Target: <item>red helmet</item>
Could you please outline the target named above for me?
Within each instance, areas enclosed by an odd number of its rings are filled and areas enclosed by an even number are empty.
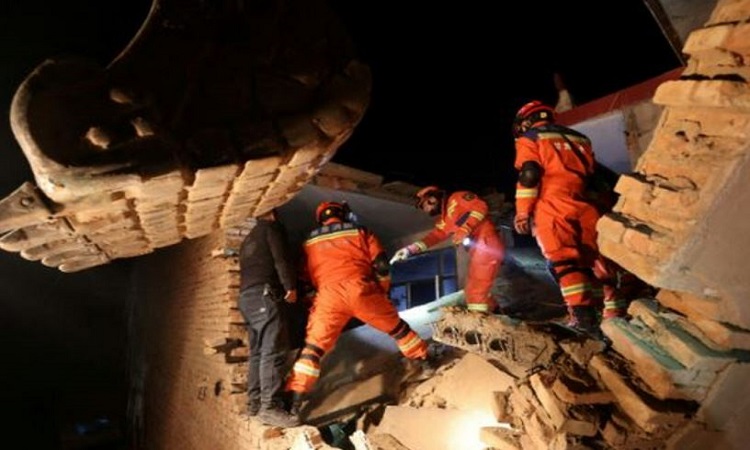
[[[540,122],[554,122],[555,118],[554,109],[540,101],[534,100],[523,105],[516,114],[513,124],[513,133],[514,137],[518,137],[528,130],[533,124]]]
[[[418,191],[415,195],[416,199],[415,205],[418,209],[422,209],[423,205],[430,198],[436,198],[438,207],[434,212],[433,210],[433,215],[438,215],[442,207],[442,202],[445,195],[445,191],[436,186],[427,186]]]
[[[321,202],[316,210],[316,220],[318,224],[323,225],[331,219],[334,218],[338,219],[343,222],[348,221],[351,210],[346,202]]]

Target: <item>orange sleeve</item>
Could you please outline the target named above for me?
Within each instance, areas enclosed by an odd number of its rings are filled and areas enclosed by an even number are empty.
[[[443,241],[448,238],[449,234],[445,230],[445,223],[443,219],[439,219],[432,230],[420,240],[416,241],[414,244],[420,248],[420,251],[424,251],[433,246]]]
[[[488,206],[485,201],[480,198],[475,194],[468,192],[463,194],[460,203],[462,211],[456,221],[457,229],[454,234],[453,238],[453,242],[456,246],[461,243],[465,237],[469,236],[479,223],[484,220],[488,212]]]
[[[538,147],[534,141],[526,137],[521,137],[515,140],[516,151],[515,168],[520,171],[523,163],[530,161],[536,162],[542,166],[539,156]],[[516,183],[515,205],[517,214],[531,215],[535,204],[539,194],[538,186],[533,188],[527,188],[520,185],[520,183]]]

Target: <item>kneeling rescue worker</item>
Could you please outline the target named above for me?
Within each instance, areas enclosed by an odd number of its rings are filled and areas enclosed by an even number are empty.
[[[376,236],[366,228],[353,222],[351,211],[346,203],[324,202],[317,207],[316,218],[319,227],[312,231],[303,245],[304,267],[306,274],[316,291],[311,308],[306,331],[305,345],[295,363],[285,388],[294,393],[294,401],[298,406],[302,394],[311,391],[319,377],[321,358],[332,349],[346,324],[353,317],[391,336],[396,342],[400,351],[409,359],[425,360],[427,356],[427,343],[402,320],[388,296],[390,285],[390,267],[385,252]]]

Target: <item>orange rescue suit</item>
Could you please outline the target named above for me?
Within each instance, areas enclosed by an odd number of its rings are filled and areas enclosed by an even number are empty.
[[[470,239],[468,250],[469,256],[468,271],[465,289],[464,290],[468,310],[489,312],[495,308],[496,304],[491,292],[492,287],[503,260],[505,247],[494,226],[487,216],[489,206],[479,197],[470,191],[457,191],[450,195],[442,206],[441,216],[436,219],[434,228],[424,237],[413,244],[423,251],[443,241],[452,235],[453,245],[461,245],[466,237]]]
[[[563,126],[551,124],[531,128],[515,141],[516,153],[515,168],[521,172],[524,163],[535,162],[541,167],[541,177],[537,186],[525,187],[519,182],[516,188],[516,213],[534,218],[533,232],[544,256],[550,263],[560,286],[564,300],[569,307],[575,306],[598,305],[601,301],[601,284],[593,277],[592,268],[598,256],[596,224],[600,216],[596,208],[584,199],[585,179],[592,174],[594,166],[594,155],[590,140],[582,134]]]
[[[287,382],[287,390],[300,393],[309,392],[319,377],[320,369],[320,358],[333,347],[345,325],[354,317],[394,338],[401,352],[408,358],[422,359],[427,357],[427,344],[400,318],[396,309],[388,297],[390,279],[387,273],[388,266],[384,250],[375,235],[364,227],[352,223],[335,221],[312,231],[303,247],[307,274],[317,293],[312,303],[306,333],[305,346],[293,367],[292,373]]]

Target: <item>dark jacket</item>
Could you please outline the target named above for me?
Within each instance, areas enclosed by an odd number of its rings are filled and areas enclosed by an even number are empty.
[[[293,262],[285,232],[280,222],[259,219],[256,225],[245,238],[241,246],[240,253],[241,291],[253,286],[268,284],[272,287],[277,289],[281,287],[285,290],[293,290],[296,286],[296,268]]]

